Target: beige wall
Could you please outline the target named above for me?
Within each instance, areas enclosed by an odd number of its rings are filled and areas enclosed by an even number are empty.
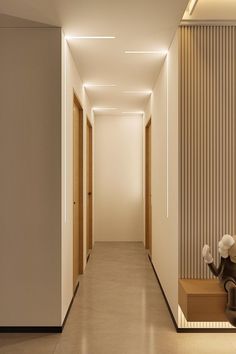
[[[61,321],[61,280],[60,276],[61,222],[61,81],[61,33],[59,29],[37,28],[5,29],[1,27],[0,32],[1,53],[0,58],[0,159],[1,163],[0,186],[0,326],[59,326]]]
[[[95,241],[143,241],[143,186],[142,171],[143,167],[142,150],[143,118],[141,117],[99,116],[95,118],[95,186],[94,191],[95,195],[94,199],[95,207]]]
[[[86,138],[87,136],[86,131],[87,125],[86,120],[88,116],[93,126],[93,116],[88,98],[82,84],[79,73],[72,56],[68,45],[62,32],[62,123],[62,153],[61,157],[62,161],[62,181],[61,185],[62,195],[62,217],[61,221],[62,225],[62,241],[61,255],[62,259],[61,268],[61,278],[62,282],[61,286],[62,296],[62,310],[61,323],[63,321],[73,296],[73,92],[74,90],[83,108],[83,113],[84,130],[83,134],[84,140],[84,148],[83,163],[84,169],[83,173],[84,177],[84,225],[84,245],[86,245],[86,214],[87,210],[86,203],[87,198],[86,193]],[[86,264],[86,247],[84,247],[84,269]]]
[[[178,34],[176,34],[155,85],[152,96],[146,110],[146,121],[152,115],[152,260],[173,313],[177,322],[178,310],[178,243],[179,225],[178,220],[179,210],[178,201],[179,203],[178,166],[179,161],[178,118]]]
[[[1,96],[0,114],[1,202],[0,223],[1,227],[0,270],[1,290],[0,305],[0,326],[58,326],[62,324],[73,296],[73,215],[72,211],[73,171],[72,157],[73,129],[72,123],[73,113],[73,89],[84,108],[84,166],[86,166],[86,123],[87,115],[93,125],[90,105],[68,46],[60,29],[37,28],[11,29],[0,29],[1,49],[3,53],[0,58],[1,78],[0,90]],[[86,239],[86,171],[84,167],[84,244]],[[87,259],[84,255],[84,268]]]

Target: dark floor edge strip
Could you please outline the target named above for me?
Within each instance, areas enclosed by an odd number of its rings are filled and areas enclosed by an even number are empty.
[[[166,304],[172,320],[177,333],[236,333],[236,329],[232,328],[233,329],[227,328],[182,328],[178,327],[178,326],[175,319],[169,304],[163,288],[161,283],[154,266],[152,262],[151,256],[148,253],[148,257],[153,270],[160,288]]]
[[[72,299],[63,322],[62,326],[0,326],[0,333],[62,333],[69,314],[75,297],[79,287],[79,282],[78,282]]]
[[[61,327],[63,326],[1,326],[0,329],[0,333],[62,333],[63,328]]]
[[[153,264],[152,261],[150,254],[148,254],[148,257],[153,270],[156,277],[157,281],[159,285],[163,296],[169,312],[175,328],[176,330],[177,332],[178,330],[178,326],[175,319],[169,304],[166,296],[161,283],[158,276]]]
[[[76,287],[71,301],[65,317],[62,325],[62,332],[63,330],[65,325],[70,312],[72,306],[76,295],[79,287],[80,282],[79,284],[79,281]]]

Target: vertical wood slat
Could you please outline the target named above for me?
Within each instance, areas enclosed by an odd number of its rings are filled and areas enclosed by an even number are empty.
[[[214,260],[219,261],[218,248],[218,242],[225,233],[234,235],[236,231],[236,153],[235,149],[236,127],[235,121],[236,81],[235,59],[236,51],[236,26],[202,26],[181,26],[180,31],[180,38],[181,88],[180,92],[181,132],[181,222],[180,250],[181,254],[180,274],[181,278],[207,278],[212,277],[202,259],[201,253],[204,243],[208,243],[211,247]]]

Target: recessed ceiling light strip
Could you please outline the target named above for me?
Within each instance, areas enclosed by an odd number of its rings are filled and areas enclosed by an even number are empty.
[[[188,9],[189,15],[193,15],[192,14],[195,8],[198,1],[199,0],[192,0],[189,2]]]
[[[144,95],[148,95],[152,94],[152,90],[144,90],[142,91],[123,91],[123,93],[127,94],[131,94]]]
[[[82,85],[86,88],[90,88],[91,86],[91,88],[96,87],[116,87],[116,85],[114,84],[92,84],[86,83]]]
[[[93,107],[92,110],[95,111],[112,110],[116,110],[119,108],[109,107]]]
[[[69,36],[65,36],[65,39],[69,40],[74,39],[82,40],[86,39],[84,40],[91,39],[114,39],[117,37],[113,36],[71,36],[67,35]]]
[[[169,52],[166,50],[150,51],[143,51],[131,50],[127,50],[126,49],[125,54],[154,54],[165,55]]]
[[[122,112],[122,114],[144,114],[144,111],[125,111],[127,112]]]

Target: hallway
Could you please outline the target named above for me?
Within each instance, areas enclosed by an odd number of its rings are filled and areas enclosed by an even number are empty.
[[[179,354],[232,353],[236,352],[235,334],[200,334],[176,333],[148,258],[142,244],[138,242],[97,242],[87,266],[85,275],[81,277],[79,288],[62,334],[0,334],[0,354],[122,354]]]

